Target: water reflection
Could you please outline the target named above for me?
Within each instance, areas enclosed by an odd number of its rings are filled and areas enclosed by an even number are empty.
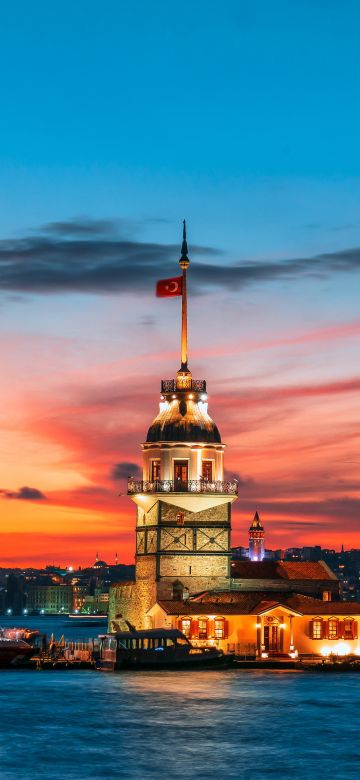
[[[333,778],[351,780],[356,777],[359,757],[358,734],[360,726],[360,678],[357,674],[323,676],[319,675],[234,672],[123,673],[116,675],[91,672],[4,672],[0,673],[0,703],[2,715],[0,738],[1,780],[50,778],[54,780],[101,780],[105,778],[189,780],[241,779],[246,776],[253,780],[275,777],[305,779],[329,775]]]

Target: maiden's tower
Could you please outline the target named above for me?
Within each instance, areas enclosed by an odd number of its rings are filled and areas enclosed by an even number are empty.
[[[115,630],[126,620],[137,628],[152,627],[149,612],[159,600],[181,600],[214,588],[227,589],[230,584],[230,556],[231,505],[237,496],[237,483],[224,480],[224,445],[218,428],[208,413],[208,399],[205,379],[194,379],[188,365],[187,312],[187,272],[189,264],[185,222],[180,260],[181,276],[158,283],[159,295],[180,295],[182,302],[181,335],[181,364],[175,378],[161,381],[159,412],[151,424],[142,447],[143,457],[143,479],[129,479],[128,494],[136,505],[136,581],[111,588],[109,619],[109,628]]]

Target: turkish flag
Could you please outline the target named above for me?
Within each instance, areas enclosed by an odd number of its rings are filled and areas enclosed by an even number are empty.
[[[181,276],[173,278],[158,281],[156,287],[156,297],[171,297],[178,296],[182,295],[182,277]]]

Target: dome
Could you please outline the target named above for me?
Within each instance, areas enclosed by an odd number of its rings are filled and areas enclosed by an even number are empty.
[[[221,438],[219,430],[207,412],[207,404],[193,400],[176,398],[161,405],[160,412],[154,420],[148,431],[146,442],[185,442],[221,443]]]
[[[92,568],[104,568],[108,566],[108,564],[104,561],[100,560],[96,560]]]

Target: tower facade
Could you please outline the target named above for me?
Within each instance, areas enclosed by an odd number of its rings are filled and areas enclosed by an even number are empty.
[[[261,522],[257,511],[256,511],[251,525],[249,529],[249,559],[252,561],[261,561],[264,559],[265,551],[264,543],[265,534],[263,526]]]
[[[143,480],[129,479],[128,493],[136,505],[136,582],[112,587],[109,612],[110,630],[116,630],[124,619],[139,628],[151,627],[151,619],[146,615],[157,601],[183,599],[208,589],[230,587],[230,557],[231,505],[237,496],[237,483],[224,480],[224,449],[219,430],[209,415],[205,380],[194,379],[187,363],[187,312],[186,275],[188,262],[185,227],[180,261],[182,304],[181,366],[174,379],[162,380],[159,411],[148,430],[146,441],[142,444],[143,460]]]

